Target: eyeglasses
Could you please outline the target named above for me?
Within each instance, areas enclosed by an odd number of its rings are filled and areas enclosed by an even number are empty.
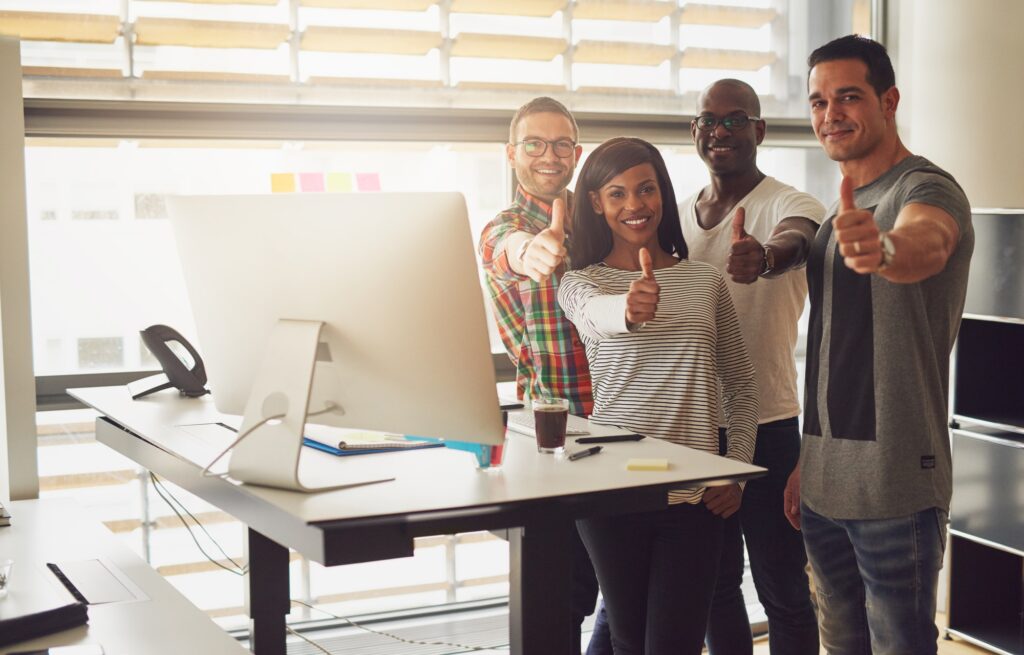
[[[743,115],[730,116],[720,119],[707,115],[703,115],[693,119],[698,129],[709,132],[715,130],[718,124],[722,124],[728,131],[733,132],[742,129],[747,126],[749,122],[762,120],[758,117],[750,117]]]
[[[562,139],[553,141],[549,141],[541,139],[526,139],[517,142],[513,145],[522,145],[526,154],[531,157],[540,157],[546,152],[549,144],[552,146],[554,154],[561,158],[568,158],[574,154],[576,143],[567,139]]]

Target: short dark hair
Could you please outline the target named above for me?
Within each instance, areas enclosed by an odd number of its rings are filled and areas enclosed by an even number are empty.
[[[514,143],[516,139],[516,132],[518,125],[526,116],[538,113],[556,113],[564,115],[572,125],[574,141],[578,141],[579,130],[575,118],[562,103],[550,97],[543,96],[532,99],[517,110],[512,119],[509,132],[509,143]]]
[[[819,63],[844,59],[856,59],[864,62],[867,67],[867,80],[879,97],[895,85],[895,74],[891,60],[884,46],[866,37],[854,34],[838,38],[814,50],[808,57],[808,80],[811,70]]]
[[[594,211],[589,192],[596,192],[613,178],[634,166],[649,163],[655,170],[662,202],[662,215],[658,230],[658,241],[662,249],[683,259],[687,259],[688,251],[682,232],[675,194],[664,160],[656,147],[640,138],[616,137],[602,143],[587,158],[580,173],[575,190],[575,199],[569,253],[572,270],[581,269],[604,260],[612,250],[613,240],[611,231],[604,217]]]

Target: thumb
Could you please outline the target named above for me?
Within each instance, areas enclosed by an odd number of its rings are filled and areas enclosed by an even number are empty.
[[[565,205],[563,199],[557,197],[552,204],[552,215],[549,229],[564,236],[564,223]]]
[[[732,226],[732,243],[735,243],[741,239],[746,238],[747,234],[745,231],[745,211],[743,207],[739,207],[736,211]]]
[[[844,176],[841,183],[840,194],[840,212],[856,209],[856,206],[854,198],[854,185],[851,178]]]
[[[649,252],[646,248],[641,248],[639,252],[639,262],[641,267],[643,280],[654,281],[655,279],[653,269],[653,264],[651,256]]]

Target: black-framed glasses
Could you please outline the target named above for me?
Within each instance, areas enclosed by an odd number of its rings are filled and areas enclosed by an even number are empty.
[[[762,120],[758,117],[752,117],[744,115],[734,115],[719,119],[709,115],[701,115],[694,119],[697,128],[703,131],[713,131],[721,123],[728,131],[733,132],[744,128],[752,121],[757,121]]]
[[[567,139],[562,139],[551,141],[541,139],[531,138],[515,142],[515,145],[522,145],[525,153],[531,157],[540,157],[546,152],[549,144],[550,144],[555,155],[561,158],[566,158],[571,157],[574,153],[576,145],[574,141]]]

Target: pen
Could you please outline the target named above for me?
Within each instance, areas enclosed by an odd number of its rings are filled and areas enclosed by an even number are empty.
[[[578,451],[568,456],[568,461],[574,461],[593,455],[597,454],[602,451],[603,447],[601,446],[594,446],[584,450]]]

